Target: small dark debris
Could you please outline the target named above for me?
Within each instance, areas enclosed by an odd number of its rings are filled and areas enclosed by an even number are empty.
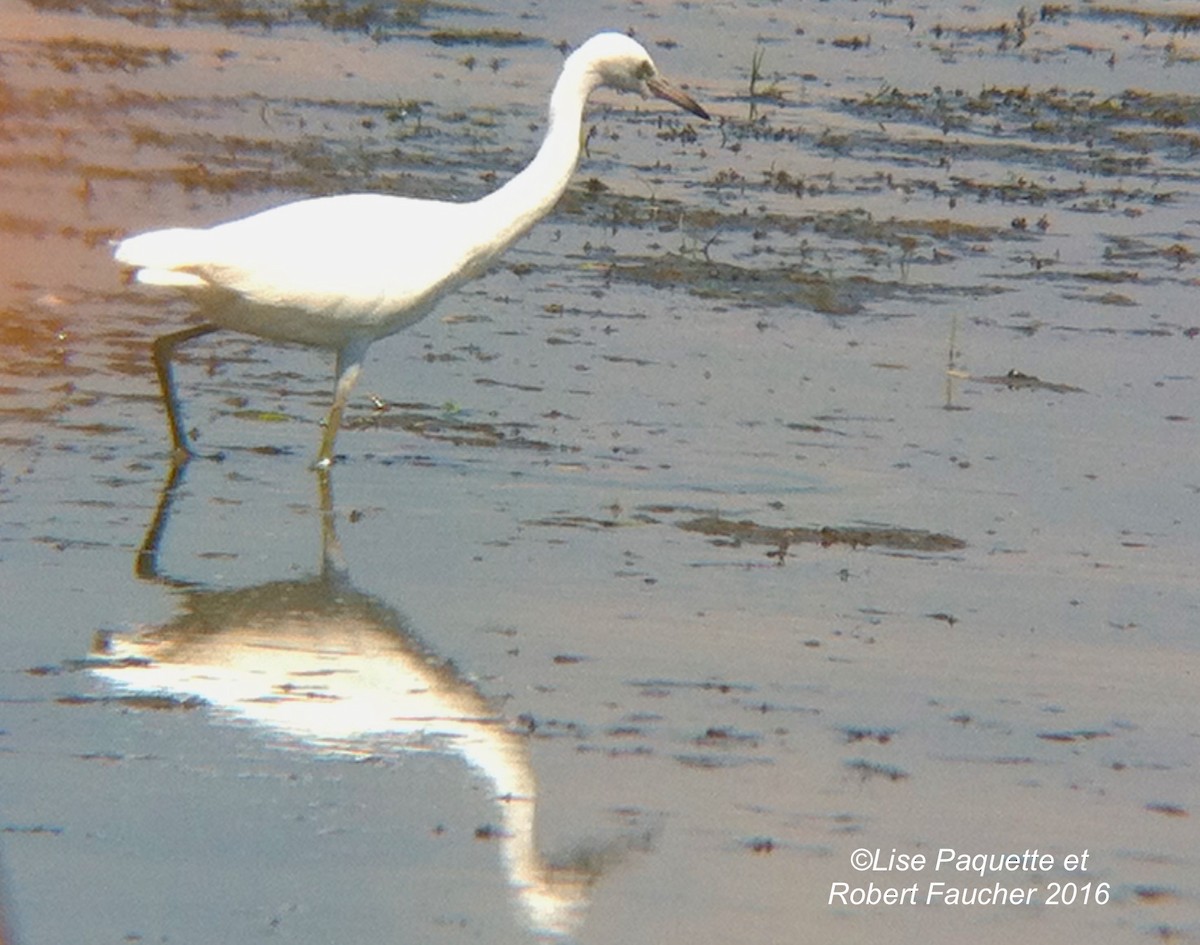
[[[687,689],[698,689],[704,691],[715,691],[725,694],[732,692],[747,693],[753,693],[756,687],[750,684],[725,682],[713,680],[694,681],[688,680],[656,679],[647,680],[632,680],[628,684],[637,688],[654,690]]]
[[[1139,901],[1144,902],[1163,902],[1178,898],[1175,891],[1162,887],[1149,886],[1135,886],[1132,891]]]
[[[1071,743],[1079,741],[1088,741],[1103,738],[1113,737],[1111,732],[1100,730],[1081,730],[1068,732],[1048,732],[1038,733],[1038,738],[1049,741],[1067,743]]]
[[[897,767],[869,761],[865,759],[855,759],[845,762],[846,767],[859,775],[862,780],[882,777],[894,782],[909,778],[908,773]]]
[[[708,747],[758,747],[758,736],[749,733],[739,732],[731,728],[714,726],[709,728],[694,740],[695,744]]]
[[[847,743],[853,743],[863,741],[872,741],[882,745],[888,744],[896,733],[894,729],[886,728],[875,729],[862,727],[846,727],[841,730]]]
[[[674,760],[686,767],[705,770],[734,768],[750,764],[771,764],[769,760],[759,759],[741,755],[719,754],[680,754],[674,756]]]
[[[8,834],[41,835],[49,835],[56,836],[61,835],[65,830],[61,827],[54,827],[42,824],[26,826],[7,825],[2,828],[2,832]]]
[[[1190,816],[1189,812],[1184,808],[1178,805],[1166,803],[1153,802],[1145,805],[1145,810],[1150,812],[1162,814],[1166,816],[1183,818]]]

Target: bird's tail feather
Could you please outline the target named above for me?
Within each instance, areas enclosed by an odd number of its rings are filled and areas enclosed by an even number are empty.
[[[116,246],[113,257],[120,263],[129,267],[159,270],[170,270],[185,269],[204,259],[208,231],[192,228],[174,228],[154,231],[125,239]]]

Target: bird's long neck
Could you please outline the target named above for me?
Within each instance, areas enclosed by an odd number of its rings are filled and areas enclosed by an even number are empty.
[[[567,61],[552,93],[549,112],[549,126],[544,140],[533,160],[518,174],[499,189],[477,201],[477,206],[487,209],[486,218],[497,221],[489,240],[494,255],[501,252],[527,232],[533,224],[552,209],[566,188],[576,167],[581,147],[582,116],[587,97],[599,82],[599,77],[587,62],[571,56]]]

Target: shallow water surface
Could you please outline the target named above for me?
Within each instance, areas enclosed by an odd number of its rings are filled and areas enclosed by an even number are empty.
[[[796,942],[1200,941],[1198,637],[1197,280],[1200,275],[1200,24],[1184,5],[907,3],[537,4],[0,1],[0,573],[5,603],[0,728],[0,942]],[[562,49],[601,28],[634,29],[666,73],[713,111],[712,122],[608,91],[596,94],[581,169],[560,206],[499,264],[411,330],[373,346],[328,478],[310,471],[331,386],[331,357],[232,334],[211,335],[182,350],[177,379],[202,458],[173,471],[148,344],[190,317],[184,301],[123,284],[109,241],[163,224],[207,225],[305,195],[375,190],[449,200],[481,195],[520,169],[536,148]],[[893,905],[856,905],[867,896],[916,887]],[[956,905],[1000,890],[1023,903]],[[1010,870],[985,857],[1039,851]]]

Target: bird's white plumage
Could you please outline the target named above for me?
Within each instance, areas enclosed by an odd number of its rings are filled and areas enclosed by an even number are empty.
[[[137,281],[158,285],[173,285],[198,290],[206,318],[221,326],[269,338],[337,349],[358,335],[372,341],[405,327],[426,313],[440,295],[475,273],[471,258],[479,252],[473,241],[458,237],[469,223],[471,205],[368,194],[318,198],[292,203],[207,229],[170,229],[131,238],[118,246],[117,261],[138,269]]]
[[[334,349],[338,354],[338,381],[319,460],[330,463],[337,425],[369,343],[408,326],[428,313],[441,296],[479,273],[551,209],[567,185],[579,157],[583,106],[598,84],[660,97],[707,119],[707,113],[688,96],[663,81],[646,51],[635,41],[619,33],[601,33],[589,40],[567,59],[551,97],[549,130],[534,160],[498,191],[471,202],[433,201],[375,194],[343,195],[302,200],[206,229],[172,228],[124,239],[115,250],[116,261],[135,270],[139,283],[187,290],[197,298],[208,325],[165,336],[156,343],[155,355],[177,452],[187,452],[170,375],[170,358],[175,345],[219,326],[268,338]]]

